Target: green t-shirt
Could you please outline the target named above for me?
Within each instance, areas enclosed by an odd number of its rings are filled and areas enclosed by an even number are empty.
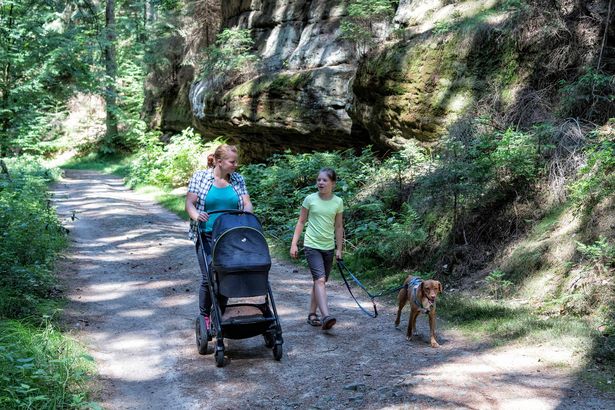
[[[237,209],[239,199],[237,193],[230,184],[224,188],[219,188],[213,185],[208,192],[205,199],[205,211],[210,212],[215,210],[232,209]],[[216,219],[222,214],[217,213],[212,215],[211,214],[205,225],[204,231],[208,233],[212,231]]]
[[[334,194],[330,200],[324,200],[320,198],[318,193],[314,193],[307,196],[301,205],[309,211],[308,216],[307,227],[304,240],[304,245],[311,248],[322,250],[331,250],[335,248],[335,216],[343,211],[343,200]]]

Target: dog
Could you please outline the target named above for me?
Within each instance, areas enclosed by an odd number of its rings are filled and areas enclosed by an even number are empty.
[[[395,326],[398,327],[400,323],[400,318],[402,310],[408,302],[411,307],[407,332],[407,340],[411,340],[416,328],[416,320],[420,313],[425,313],[429,315],[430,335],[430,343],[432,348],[436,348],[440,346],[436,340],[435,334],[436,324],[436,298],[437,294],[442,292],[442,286],[440,282],[436,280],[423,280],[417,277],[410,275],[404,282],[404,287],[398,292],[398,308]]]

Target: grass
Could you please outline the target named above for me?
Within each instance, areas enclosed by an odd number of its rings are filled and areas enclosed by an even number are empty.
[[[605,336],[593,327],[590,321],[579,317],[555,315],[551,316],[541,315],[532,308],[525,306],[515,306],[506,302],[459,295],[442,295],[439,299],[438,315],[448,322],[447,326],[452,326],[475,341],[488,342],[495,346],[503,346],[516,343],[529,344],[544,344],[555,347],[565,347],[580,356],[579,368],[587,369],[581,376],[606,392],[615,392],[615,387],[612,383],[615,364],[613,357],[615,350],[615,337]]]
[[[65,336],[48,321],[39,326],[34,325],[26,321],[8,320],[0,320],[0,409],[21,408],[51,409],[70,408],[97,408],[95,404],[87,402],[87,384],[94,367],[92,358],[86,355],[84,350],[77,344]]]
[[[60,165],[61,168],[66,169],[93,170],[99,171],[108,174],[113,174],[122,177],[128,177],[130,170],[130,164],[133,157],[127,156],[113,156],[115,157],[102,156],[95,154],[90,154],[84,157],[73,158]]]

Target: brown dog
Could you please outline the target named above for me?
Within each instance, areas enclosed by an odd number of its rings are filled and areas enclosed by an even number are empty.
[[[436,298],[437,294],[442,292],[442,286],[440,282],[435,280],[427,280],[423,281],[419,278],[411,275],[404,281],[404,287],[399,291],[398,298],[398,310],[395,322],[395,327],[399,326],[401,313],[406,303],[410,303],[411,309],[406,337],[410,341],[416,329],[416,319],[420,313],[427,313],[429,316],[429,320],[431,339],[431,347],[435,348],[440,347],[435,338],[436,318]]]

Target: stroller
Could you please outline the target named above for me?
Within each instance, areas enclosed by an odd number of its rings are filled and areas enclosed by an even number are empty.
[[[214,354],[217,367],[224,367],[224,338],[235,339],[243,339],[263,335],[266,348],[272,348],[274,359],[279,361],[282,357],[283,349],[282,331],[268,279],[271,262],[268,246],[258,219],[253,213],[235,210],[222,210],[209,213],[223,213],[215,221],[212,233],[212,250],[203,233],[198,234],[199,247],[199,256],[205,263],[200,264],[208,280],[212,303],[210,328],[206,329],[206,324],[203,315],[198,315],[195,325],[196,341],[199,354]],[[264,303],[240,303],[224,305],[220,299],[257,297],[264,296]],[[213,336],[216,340],[211,343]]]

